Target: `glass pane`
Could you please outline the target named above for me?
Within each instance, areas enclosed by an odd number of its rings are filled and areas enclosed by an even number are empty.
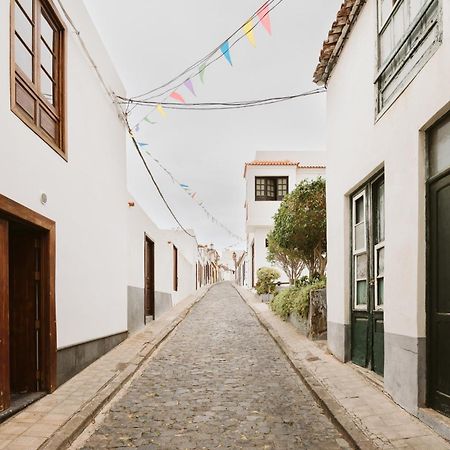
[[[367,281],[358,281],[356,284],[356,305],[367,305]]]
[[[356,280],[366,279],[367,277],[367,254],[361,254],[363,255],[358,255],[356,258]]]
[[[22,7],[28,16],[32,21],[33,18],[33,0],[20,0],[18,1],[16,0],[16,3],[19,3]],[[18,9],[17,6],[16,9]]]
[[[379,0],[380,19],[380,28],[382,28],[384,24],[385,24],[388,17],[392,10],[392,6],[393,4],[392,0]]]
[[[384,193],[385,187],[383,179],[379,184],[374,186],[375,192],[374,191],[375,214],[375,230],[376,234],[374,238],[376,244],[385,240],[385,216]]]
[[[33,48],[33,27],[29,20],[17,5],[15,8],[15,30],[17,34],[18,34],[28,47],[31,51]]]
[[[54,65],[54,59],[53,54],[52,54],[44,43],[42,43],[41,46],[41,54],[40,52],[41,60],[41,65],[46,69],[47,73],[53,77],[54,77],[54,73],[53,69]]]
[[[384,247],[377,250],[377,275],[380,276],[384,276],[384,257],[385,251]]]
[[[47,74],[41,68],[41,91],[43,95],[49,102],[49,103],[54,104],[54,85],[53,81],[49,78]]]
[[[377,300],[377,304],[380,306],[384,305],[384,278],[381,278],[377,280],[377,296],[378,296]]]
[[[275,180],[271,179],[267,179],[266,181],[267,189],[267,197],[271,198],[275,198]]]
[[[15,62],[30,80],[33,81],[33,58],[31,54],[18,38],[16,35],[15,40]]]
[[[359,198],[358,198],[355,203],[355,224],[357,224],[363,222],[364,220],[365,213],[364,212],[364,198],[363,196]]]
[[[41,35],[49,47],[53,50],[54,48],[54,31],[53,29],[47,20],[42,14],[41,17]]]
[[[433,127],[429,134],[429,176],[433,176],[438,174],[450,167],[450,115],[447,115],[446,118]]]
[[[365,248],[365,223],[361,223],[361,224],[355,226],[354,229],[355,236],[354,245],[355,246],[354,251],[357,251]]]

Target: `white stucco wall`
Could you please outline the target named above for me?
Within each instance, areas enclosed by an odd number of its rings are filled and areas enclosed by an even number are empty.
[[[375,123],[375,92],[374,88],[376,45],[376,0],[369,0],[362,11],[333,72],[328,87],[328,168],[327,173],[328,195],[328,312],[330,321],[338,323],[350,323],[349,263],[350,259],[349,226],[349,195],[375,172],[385,166],[386,251],[385,256],[385,332],[412,337],[424,337],[425,331],[425,143],[423,130],[450,108],[450,84],[445,82],[450,77],[450,0],[443,0],[443,43],[414,80],[386,113]]]
[[[69,27],[67,33],[67,137],[68,163],[64,160],[36,135],[10,111],[9,16],[10,0],[0,0],[0,65],[0,119],[2,134],[0,149],[0,193],[55,221],[57,226],[56,283],[57,336],[58,348],[126,331],[126,216],[127,210],[125,146],[125,130],[110,99],[103,90],[94,72]],[[118,93],[123,93],[124,89],[81,1],[66,0],[63,2],[110,86]],[[45,207],[39,202],[42,191],[48,195],[48,203]]]

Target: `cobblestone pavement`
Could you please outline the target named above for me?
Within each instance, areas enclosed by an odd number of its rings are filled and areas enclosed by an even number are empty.
[[[245,449],[249,448],[268,449],[330,449],[351,448],[316,403],[273,340],[262,327],[231,285],[224,283],[213,287],[204,299],[199,303],[155,355],[148,362],[139,377],[135,378],[123,396],[112,405],[99,427],[83,445],[85,449],[116,448],[161,449]]]

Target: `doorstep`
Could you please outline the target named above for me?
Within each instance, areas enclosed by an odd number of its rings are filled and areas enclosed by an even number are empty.
[[[416,449],[450,450],[450,444],[421,421],[404,410],[383,393],[379,380],[367,378],[367,374],[355,369],[353,365],[341,363],[326,349],[303,336],[289,323],[285,322],[271,312],[268,305],[262,303],[247,289],[234,286],[286,355],[305,383],[324,408],[353,442],[356,448],[367,449],[395,449],[399,448]]]
[[[57,389],[54,393],[47,395],[0,425],[0,449],[16,450],[55,449],[67,448],[92,420],[101,409],[120,389],[187,315],[192,307],[205,296],[211,286],[206,286],[193,295],[178,303],[155,320],[146,325],[144,329],[128,338]]]

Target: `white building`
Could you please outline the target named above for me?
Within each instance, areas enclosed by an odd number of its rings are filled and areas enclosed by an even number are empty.
[[[245,164],[244,177],[246,181],[246,201],[245,205],[246,213],[247,252],[248,258],[246,284],[250,287],[254,287],[257,280],[256,273],[259,268],[273,266],[267,259],[267,236],[273,228],[273,218],[279,207],[283,198],[287,193],[292,191],[299,182],[306,179],[314,179],[320,176],[325,177],[325,152],[315,151],[275,152],[267,152],[261,151],[256,153],[255,161]],[[288,282],[288,277],[278,268],[282,276],[279,281]]]
[[[450,0],[345,0],[322,51],[314,81],[327,85],[328,119],[327,189],[328,217],[328,344],[331,351],[342,361],[351,360],[384,376],[384,389],[404,408],[428,421],[432,418],[423,407],[430,407],[450,416],[450,295],[450,215],[450,63]]]
[[[21,393],[25,395],[51,391],[125,338],[130,331],[144,324],[144,232],[153,242],[156,256],[154,281],[147,279],[147,291],[160,295],[163,309],[195,290],[196,246],[178,232],[161,232],[138,207],[129,207],[131,199],[127,187],[126,131],[111,100],[62,9],[47,0],[0,0],[0,110],[1,136],[0,155],[0,411],[8,408],[13,394]],[[77,28],[106,85],[118,94],[125,94],[124,88],[81,1],[61,0],[66,12]],[[128,310],[140,307],[142,312],[140,318]]]

